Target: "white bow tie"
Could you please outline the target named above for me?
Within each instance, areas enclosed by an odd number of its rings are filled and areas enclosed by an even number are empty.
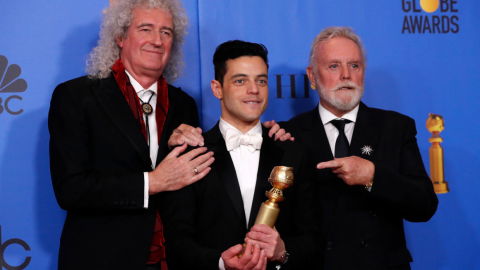
[[[252,134],[253,135],[247,134],[242,134],[238,131],[230,128],[231,129],[227,129],[225,136],[226,146],[228,151],[233,151],[241,145],[243,145],[247,146],[248,150],[253,153],[255,151],[261,149],[261,145],[263,141],[262,135],[260,133]]]

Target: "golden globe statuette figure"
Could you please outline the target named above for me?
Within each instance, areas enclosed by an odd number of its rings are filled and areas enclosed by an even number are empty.
[[[260,209],[258,213],[255,221],[255,225],[260,224],[264,224],[272,228],[273,228],[277,219],[280,210],[277,203],[284,200],[283,194],[282,190],[286,189],[292,185],[294,180],[293,171],[293,167],[277,166],[273,168],[273,169],[268,180],[272,185],[274,187],[269,191],[266,192],[266,195],[269,199],[261,205]],[[243,243],[243,249],[238,255],[238,257],[242,257],[246,247]]]
[[[444,179],[444,169],[443,148],[439,145],[444,140],[440,137],[439,133],[444,130],[444,121],[442,115],[432,114],[430,113],[428,118],[426,124],[427,129],[432,133],[432,137],[428,139],[432,144],[429,150],[430,154],[430,169],[431,179],[433,183],[435,192],[438,194],[445,193],[449,193],[448,183]]]

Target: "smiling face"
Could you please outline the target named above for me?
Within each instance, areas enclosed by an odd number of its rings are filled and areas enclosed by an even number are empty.
[[[321,99],[320,102],[322,106],[334,114],[339,117],[350,111],[358,105],[363,95],[364,87],[364,74],[365,68],[361,52],[357,45],[352,40],[342,37],[333,37],[325,42],[318,44],[315,50],[315,54],[314,67],[310,66],[307,69],[307,74],[310,80],[316,87]]]
[[[223,87],[218,80],[212,80],[211,85],[214,94],[221,102],[222,118],[245,134],[247,132],[259,122],[260,117],[267,108],[268,100],[268,72],[267,65],[261,57],[255,56],[243,56],[235,59],[231,59],[226,62],[227,66],[227,71],[223,79]]]
[[[142,86],[148,87],[152,84],[144,86],[141,82],[150,81],[154,82],[158,80],[169,60],[173,39],[173,20],[170,12],[165,10],[156,8],[152,9],[142,8],[134,8],[134,18],[128,30],[127,37],[121,37],[117,38],[117,42],[121,50],[121,58],[124,65],[127,70]]]

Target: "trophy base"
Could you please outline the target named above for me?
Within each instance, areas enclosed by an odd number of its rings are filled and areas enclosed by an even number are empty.
[[[448,183],[445,181],[441,182],[433,182],[434,186],[434,190],[436,194],[442,194],[447,193],[449,192]]]

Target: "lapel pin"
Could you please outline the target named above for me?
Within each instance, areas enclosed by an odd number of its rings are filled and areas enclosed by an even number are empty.
[[[370,155],[373,151],[373,150],[370,146],[366,145],[365,146],[361,148],[362,152],[362,154]]]

